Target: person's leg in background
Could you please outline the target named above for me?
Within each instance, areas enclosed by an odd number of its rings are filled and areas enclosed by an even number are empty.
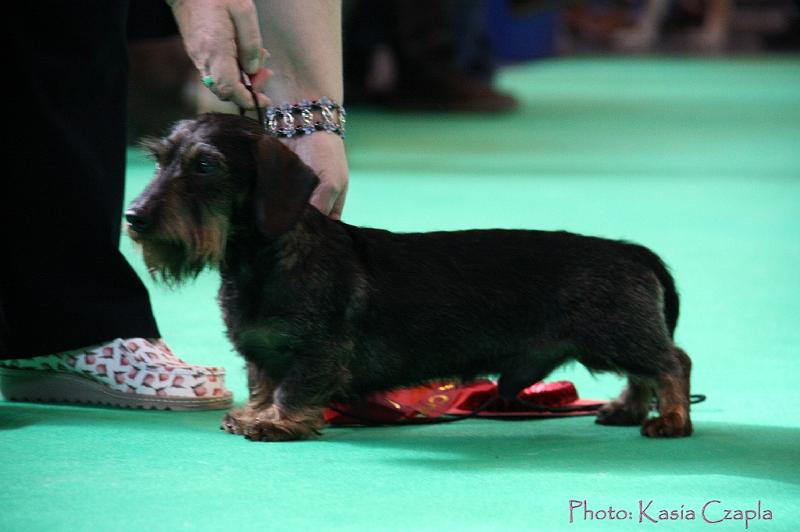
[[[517,106],[517,99],[495,88],[492,77],[494,72],[492,52],[485,26],[486,9],[484,0],[399,0],[377,3],[366,0],[353,0],[347,13],[345,60],[348,86],[348,97],[374,104],[387,106],[396,110],[423,110],[469,112],[501,112],[514,110]],[[368,82],[376,48],[387,47],[392,64],[392,87],[382,87],[380,92],[371,91]]]
[[[187,370],[194,367],[203,379],[201,396],[229,397],[217,369],[183,365],[187,372],[175,370],[181,364],[160,340],[159,335],[145,287],[119,251],[125,165],[127,68],[126,41],[127,2],[97,1],[30,3],[19,6],[17,19],[11,28],[11,70],[17,78],[17,93],[28,103],[23,114],[10,125],[18,146],[15,156],[24,166],[3,184],[8,190],[0,196],[0,204],[6,223],[0,224],[6,255],[0,280],[0,359],[7,368],[2,381],[4,395],[27,393],[30,399],[46,400],[45,394],[33,393],[41,381],[19,384],[31,375],[18,372],[35,368],[91,376],[93,388],[72,393],[69,380],[43,381],[58,390],[50,398],[137,406],[139,395],[162,401],[144,406],[170,406],[169,399],[186,395],[188,407],[203,408],[204,397],[189,397],[190,386],[201,385]],[[91,399],[106,392],[127,394],[127,399],[96,401]],[[48,363],[43,367],[34,366],[30,361],[44,355]],[[159,367],[147,373],[146,364]],[[51,356],[66,351],[76,351],[68,355]]]

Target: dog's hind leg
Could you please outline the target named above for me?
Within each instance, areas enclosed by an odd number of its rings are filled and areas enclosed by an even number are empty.
[[[690,417],[690,385],[691,361],[688,355],[680,348],[673,346],[669,349],[673,363],[666,369],[661,369],[656,378],[656,388],[659,416],[645,420],[641,430],[642,434],[649,437],[679,437],[691,435],[693,429]]]
[[[643,378],[629,375],[627,385],[618,398],[603,406],[598,412],[595,422],[599,424],[627,426],[642,424],[647,417],[651,406],[654,392],[653,387],[655,382],[651,379]]]
[[[597,424],[625,426],[642,424],[642,435],[653,437],[670,437],[689,436],[692,432],[692,426],[689,414],[689,385],[691,369],[691,361],[684,351],[674,346],[666,347],[668,355],[660,358],[658,368],[652,376],[645,376],[629,373],[628,384],[619,397],[601,408],[596,419]],[[654,395],[658,400],[659,417],[648,418]]]

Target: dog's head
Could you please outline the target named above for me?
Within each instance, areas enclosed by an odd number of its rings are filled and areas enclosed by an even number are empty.
[[[143,145],[156,161],[156,174],[146,188],[131,204],[125,214],[129,236],[142,247],[145,263],[152,274],[164,281],[176,283],[195,276],[207,266],[216,266],[223,260],[229,236],[237,232],[254,229],[273,239],[295,226],[319,179],[295,154],[276,139],[265,134],[257,122],[238,116],[212,113],[177,123],[166,138],[145,140]]]

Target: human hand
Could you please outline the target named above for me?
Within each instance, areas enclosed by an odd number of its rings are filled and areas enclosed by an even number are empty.
[[[348,166],[346,158],[343,139],[335,134],[327,132],[318,132],[305,136],[280,139],[292,150],[320,177],[320,183],[310,197],[310,203],[324,214],[335,220],[341,219],[348,187]]]
[[[210,76],[214,83],[207,87],[221,100],[233,102],[241,108],[254,109],[252,94],[240,80],[240,70],[244,70],[249,76],[254,89],[261,91],[272,71],[264,67],[264,61],[270,54],[263,48],[256,10],[252,0],[168,0],[182,36],[187,53],[203,77]],[[256,92],[259,107],[269,106],[272,102],[261,92]]]

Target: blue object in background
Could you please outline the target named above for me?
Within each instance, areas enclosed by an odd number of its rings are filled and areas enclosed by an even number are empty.
[[[559,17],[558,11],[543,11],[531,15],[517,16],[511,13],[507,0],[488,0],[486,7],[487,27],[493,46],[495,59],[499,64],[526,61],[541,58],[550,57],[556,54],[556,40]]]

